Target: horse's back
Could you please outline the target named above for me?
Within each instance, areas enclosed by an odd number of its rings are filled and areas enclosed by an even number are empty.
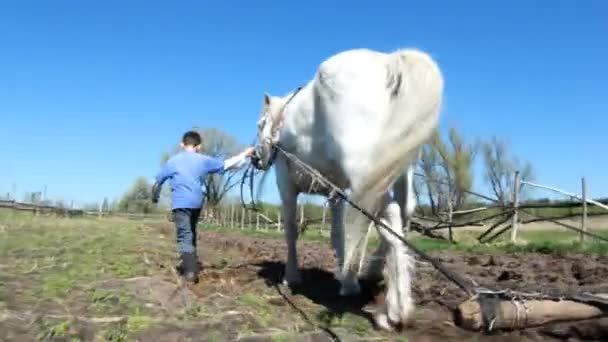
[[[341,153],[343,169],[349,178],[366,173],[374,179],[378,172],[388,172],[390,180],[394,178],[398,169],[402,169],[415,158],[414,151],[429,138],[437,123],[443,92],[443,78],[437,65],[429,55],[421,51],[413,49],[402,49],[390,53],[386,53],[365,49],[356,49],[342,52],[332,56],[320,64],[313,87],[316,98],[317,119],[321,117],[333,142],[338,143]]]

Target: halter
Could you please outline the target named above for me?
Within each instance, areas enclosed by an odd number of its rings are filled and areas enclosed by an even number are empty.
[[[272,167],[276,159],[278,152],[275,142],[274,144],[271,139],[269,144],[271,149],[267,167],[268,168]],[[294,92],[285,103],[282,107],[280,111],[281,115],[279,116],[282,118],[287,106],[296,95],[300,92],[303,87],[299,86]],[[254,156],[252,159],[254,165],[258,170],[262,170],[261,169],[258,162],[260,157]],[[271,132],[270,137],[274,136],[281,127],[280,123],[277,123],[275,129]]]
[[[260,158],[256,155],[251,157],[251,163],[245,171],[241,180],[240,188],[241,202],[243,208],[258,211],[259,209],[254,196],[254,179],[256,172],[263,171],[259,165]],[[273,166],[276,160],[279,150],[274,142],[271,139],[269,143],[271,149],[267,169]],[[300,91],[304,87],[300,86],[296,90],[289,98],[282,107],[280,112],[282,117],[287,106],[291,101]],[[251,198],[251,203],[247,205],[244,199],[244,189],[246,185],[247,179],[249,179],[249,183],[248,185]],[[280,125],[276,124],[277,128],[271,132],[271,137],[280,129]]]

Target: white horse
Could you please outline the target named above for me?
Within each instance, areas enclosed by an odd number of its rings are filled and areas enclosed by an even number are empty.
[[[273,146],[277,144],[316,170],[338,187],[351,190],[350,199],[368,211],[377,214],[398,234],[402,235],[403,219],[408,220],[415,206],[412,188],[412,163],[422,145],[427,142],[438,123],[443,94],[444,83],[442,73],[433,59],[425,53],[414,49],[406,49],[385,53],[364,49],[356,49],[339,53],[325,60],[319,67],[314,78],[299,91],[283,97],[276,97],[265,94],[262,110],[258,125],[257,167],[267,170],[273,163],[276,167],[276,179],[281,198],[288,251],[284,280],[291,286],[301,283],[296,247],[298,232],[296,221],[297,195],[304,192],[328,195],[330,189],[310,189],[313,179]],[[411,294],[411,285],[414,267],[412,258],[401,241],[381,228],[377,227],[382,242],[375,254],[385,261],[370,264],[370,272],[384,275],[386,286],[385,306],[378,309],[374,315],[376,323],[385,330],[406,322],[414,306]],[[357,295],[360,290],[357,277],[357,257],[364,247],[363,238],[370,221],[355,209],[348,205],[346,215],[355,219],[344,231],[346,236],[342,237],[341,221],[332,223],[332,244],[336,250],[341,286],[340,295]],[[332,207],[333,218],[342,217],[341,202]],[[392,187],[396,199],[391,199],[390,192]]]

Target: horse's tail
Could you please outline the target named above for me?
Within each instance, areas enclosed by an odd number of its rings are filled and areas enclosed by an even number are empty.
[[[411,94],[423,92],[427,94],[435,93],[440,95],[430,98],[441,98],[444,86],[444,81],[442,73],[439,67],[433,58],[428,54],[416,49],[400,49],[388,55],[386,86],[392,100],[403,100],[412,101]]]
[[[392,112],[388,120],[401,123],[410,128],[403,135],[391,137],[395,151],[390,151],[398,156],[409,155],[409,159],[393,185],[392,189],[394,197],[401,209],[401,220],[409,230],[409,219],[415,209],[416,203],[413,183],[415,163],[421,156],[421,147],[430,137],[439,119],[439,113],[442,103],[444,83],[442,72],[436,62],[427,54],[421,51],[413,49],[401,49],[388,55],[386,88],[389,94],[392,107]],[[402,145],[398,144],[407,136],[413,139],[410,144]]]

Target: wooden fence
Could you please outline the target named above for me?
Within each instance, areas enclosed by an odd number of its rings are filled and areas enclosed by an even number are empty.
[[[568,192],[552,187],[520,179],[519,171],[514,173],[513,180],[513,191],[510,203],[502,203],[487,196],[469,192],[473,195],[491,201],[486,206],[460,211],[452,211],[452,207],[448,204],[448,212],[437,215],[446,219],[441,219],[426,217],[417,217],[421,220],[435,222],[435,226],[420,228],[423,233],[437,230],[448,229],[449,240],[453,242],[453,229],[463,227],[469,227],[477,225],[492,224],[476,239],[480,242],[491,242],[504,233],[510,230],[510,241],[514,243],[518,242],[518,235],[520,228],[526,224],[538,222],[550,222],[558,226],[574,231],[578,233],[580,242],[585,241],[585,237],[591,237],[608,243],[606,237],[589,232],[588,221],[589,216],[603,216],[608,215],[608,205],[587,197],[587,186],[585,178],[581,178],[581,194],[579,195]],[[570,202],[556,203],[522,203],[520,196],[520,190],[525,186],[552,191],[571,198]],[[532,211],[543,209],[565,209],[582,208],[580,214],[564,214],[556,216],[542,216]],[[463,217],[473,214],[477,216],[492,211],[491,215],[463,222]],[[577,226],[563,222],[564,219],[571,219],[580,216],[580,225]],[[599,208],[599,212],[589,213],[590,205]],[[461,219],[459,223],[454,222],[455,218]]]
[[[233,204],[225,206],[212,208],[206,208],[202,210],[200,218],[201,221],[224,227],[247,229],[263,229],[267,230],[271,229],[282,230],[282,221],[280,213],[275,215],[269,213],[249,211],[239,205]],[[17,211],[30,212],[35,215],[50,215],[68,217],[80,217],[84,216],[99,217],[121,217],[133,219],[165,219],[172,221],[171,211],[159,213],[127,213],[112,211],[95,211],[79,209],[74,209],[31,203],[27,203],[9,200],[0,200],[0,208]],[[300,206],[298,212],[298,222],[301,227],[309,227],[313,225],[319,229],[328,230],[326,208],[323,208],[323,213],[321,217],[312,219],[305,217],[305,213],[304,206]]]
[[[235,229],[276,230],[281,231],[283,230],[284,221],[282,220],[280,212],[274,214],[267,212],[248,210],[239,205],[233,204],[212,208],[207,208],[202,211],[200,220],[217,226]],[[330,227],[328,210],[326,206],[323,206],[321,216],[317,217],[306,217],[304,207],[305,206],[300,204],[296,220],[302,232],[311,228],[329,232]]]
[[[121,217],[137,219],[150,218],[166,218],[168,213],[126,213],[111,211],[94,211],[53,206],[33,203],[28,203],[11,200],[0,200],[0,208],[2,208],[16,211],[29,212],[35,215],[49,215],[69,217],[81,217],[85,216],[104,217],[112,216],[115,217]]]
[[[412,229],[430,237],[443,238],[454,242],[453,229],[490,226],[476,239],[481,243],[490,242],[510,230],[510,240],[517,243],[519,230],[527,224],[537,222],[551,222],[556,225],[578,232],[581,243],[588,236],[608,242],[604,237],[589,232],[588,221],[589,216],[608,215],[608,205],[588,198],[586,180],[581,178],[581,195],[568,192],[552,187],[520,179],[518,171],[513,176],[514,189],[510,203],[501,203],[487,196],[470,191],[467,192],[488,202],[485,206],[464,210],[454,210],[449,202],[447,211],[434,216],[424,215],[415,215]],[[283,223],[280,212],[263,212],[248,210],[236,203],[213,208],[204,208],[201,215],[201,221],[218,226],[235,229],[274,230],[283,231]],[[170,212],[150,214],[126,213],[107,211],[89,211],[78,209],[70,209],[12,201],[0,200],[0,208],[8,208],[20,211],[30,211],[36,215],[51,214],[69,217],[79,216],[122,217],[133,219],[142,219],[155,218],[173,220]],[[572,201],[561,203],[529,203],[520,201],[519,190],[525,186],[552,191],[569,197]],[[319,217],[305,217],[304,205],[299,205],[297,220],[301,231],[313,228],[326,232],[330,229],[331,215],[329,209],[324,204]],[[535,211],[549,208],[581,208],[580,213],[554,216],[539,216]],[[580,216],[580,224],[576,226],[562,222],[562,220]],[[447,229],[447,237],[435,233]],[[591,205],[602,210],[590,213]]]

